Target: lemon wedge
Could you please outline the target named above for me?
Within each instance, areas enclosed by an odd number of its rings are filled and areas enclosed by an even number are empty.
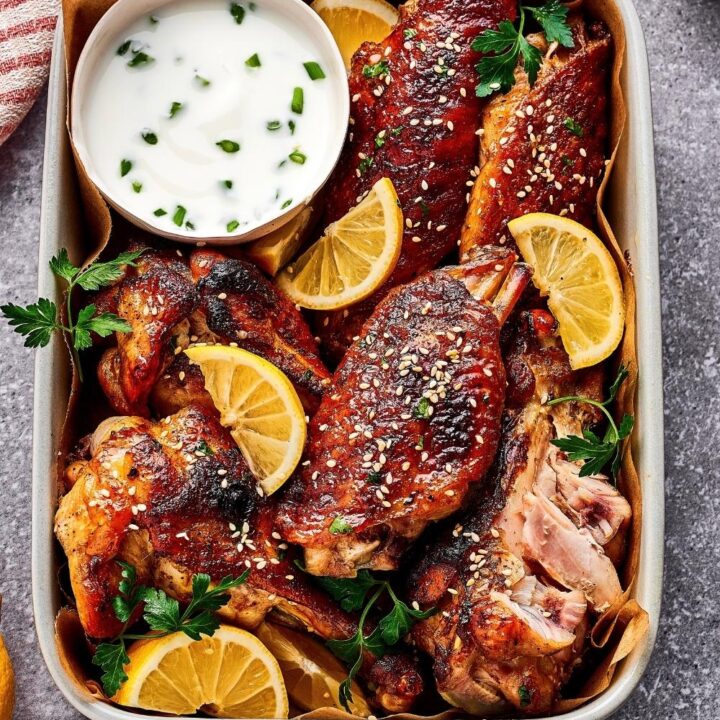
[[[399,14],[396,8],[384,0],[314,0],[311,5],[328,27],[336,41],[348,70],[350,69],[352,56],[364,41],[379,42],[387,37],[398,20]]]
[[[276,367],[261,357],[236,347],[221,345],[196,345],[184,350],[191,362],[198,365],[203,373],[205,386],[221,416],[221,424],[231,429],[231,434],[265,494],[269,495],[279,488],[291,475],[302,455],[306,437],[306,423],[304,410],[297,394],[289,379]]]
[[[2,635],[0,635],[0,720],[12,720],[15,698],[15,683],[14,672],[12,662],[6,648]]]
[[[358,302],[367,297],[385,282],[395,268],[401,251],[403,231],[403,216],[393,184],[387,177],[376,182],[367,196],[344,216],[326,229],[324,236],[307,249],[298,259],[283,270],[276,279],[278,285],[297,304],[308,309],[325,310],[341,308]]]
[[[289,710],[287,694],[279,665],[269,650],[252,634],[234,627],[223,625],[212,636],[196,641],[179,631],[165,637],[138,641],[127,650],[131,662],[125,668],[128,678],[113,699],[121,705],[175,715],[192,714],[199,710],[216,717],[233,718],[287,718]]]
[[[339,687],[347,676],[347,668],[322,644],[304,633],[269,623],[264,623],[257,629],[257,635],[277,660],[280,666],[290,700],[301,709],[309,711],[325,707],[334,707],[344,709],[339,701]],[[351,691],[353,700],[350,705],[351,712],[356,715],[367,717],[371,711],[358,684],[353,680]]]
[[[507,224],[525,260],[533,268],[533,280],[543,296],[548,296],[548,306],[558,322],[561,339],[573,369],[588,367],[599,363],[609,357],[619,344],[623,334],[625,312],[622,286],[617,267],[611,255],[600,238],[582,225],[565,217],[544,213],[531,213],[513,220]]]
[[[262,238],[249,245],[245,255],[256,265],[273,277],[287,264],[297,252],[311,227],[314,216],[313,207],[306,207],[288,223]]]

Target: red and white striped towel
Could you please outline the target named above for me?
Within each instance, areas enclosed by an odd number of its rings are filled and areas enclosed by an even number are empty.
[[[12,134],[32,106],[42,88],[48,73],[52,45],[58,10],[58,0],[0,0],[0,145]]]

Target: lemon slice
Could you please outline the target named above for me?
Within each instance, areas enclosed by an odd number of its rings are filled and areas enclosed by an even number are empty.
[[[0,720],[11,720],[15,701],[15,683],[14,672],[12,662],[6,648],[2,635],[0,635]]]
[[[350,69],[352,56],[364,41],[379,42],[387,37],[398,20],[399,14],[396,8],[384,0],[314,0],[310,7],[317,12],[328,27],[336,41],[347,68]]]
[[[256,637],[245,631],[223,624],[212,636],[195,641],[180,631],[161,638],[144,640],[135,643],[127,650],[131,663],[124,668],[129,678],[122,686],[113,700],[122,705],[176,715],[193,714],[199,710],[216,717],[235,718],[287,718],[289,710],[287,695],[279,665],[268,649]]]
[[[314,214],[312,207],[306,207],[288,223],[262,238],[249,245],[246,254],[251,261],[271,276],[275,276],[284,266],[288,264],[300,247],[312,225]]]
[[[221,345],[199,345],[190,347],[185,351],[191,362],[199,366],[204,376],[205,386],[221,416],[221,424],[231,429],[231,434],[265,494],[271,494],[289,478],[301,457],[306,437],[305,413],[297,393],[288,378],[275,366],[258,356],[236,347]]]
[[[393,184],[388,178],[383,178],[375,184],[365,199],[343,217],[328,227],[323,237],[278,275],[276,282],[295,303],[303,307],[318,310],[338,309],[356,303],[368,296],[388,279],[397,263],[401,250],[403,230],[403,216]]]
[[[265,623],[257,629],[257,635],[276,658],[280,666],[290,700],[301,709],[308,711],[326,707],[343,708],[339,701],[339,686],[347,678],[347,668],[323,645],[306,634],[273,624]],[[350,709],[353,714],[366,717],[372,713],[358,684],[354,680],[351,687],[352,699]]]
[[[525,260],[533,269],[533,280],[543,296],[548,296],[548,307],[558,321],[561,338],[573,369],[588,367],[597,364],[611,355],[618,345],[623,335],[625,314],[622,285],[616,264],[601,239],[582,225],[565,217],[544,213],[532,213],[513,220],[507,224]]]

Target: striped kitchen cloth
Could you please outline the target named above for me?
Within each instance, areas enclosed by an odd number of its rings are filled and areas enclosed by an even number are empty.
[[[59,0],[0,0],[0,146],[9,137],[29,111],[41,90],[48,74],[54,32],[59,4]]]

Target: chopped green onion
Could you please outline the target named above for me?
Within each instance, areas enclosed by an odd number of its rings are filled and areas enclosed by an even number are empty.
[[[155,25],[156,24],[160,21],[159,20],[156,16],[152,15],[149,15],[148,19],[151,25]]]
[[[122,159],[120,163],[120,171],[121,177],[125,176],[129,173],[133,166],[133,164],[130,160]]]
[[[288,121],[288,126],[290,130],[292,135],[295,135],[296,125],[295,121],[291,119],[291,120]]]
[[[157,135],[152,131],[148,129],[141,131],[141,136],[146,143],[152,145],[157,145],[158,141]]]
[[[116,52],[116,55],[123,56],[127,53],[130,48],[131,44],[131,40],[128,39],[119,46]]]
[[[183,103],[175,101],[173,101],[170,108],[169,113],[169,117],[172,118],[183,108]]]
[[[127,66],[130,67],[136,67],[150,63],[154,61],[154,58],[142,51],[131,50],[133,55],[132,59],[128,61]]]
[[[369,78],[377,78],[387,74],[389,70],[389,64],[387,60],[381,60],[375,64],[369,65],[365,65],[362,72],[364,77]]]
[[[297,164],[304,165],[307,159],[306,155],[300,151],[296,149],[288,156],[291,161]]]
[[[195,75],[195,79],[199,82],[201,86],[206,87],[210,85],[211,84],[210,80],[207,79],[203,77],[198,74]]]
[[[187,211],[182,205],[178,205],[172,219],[174,224],[179,227],[181,227],[185,218]]]
[[[282,126],[281,122],[277,120],[275,120],[267,122],[266,126],[269,131],[275,131],[279,130]]]
[[[315,81],[326,78],[326,76],[322,68],[318,63],[314,61],[310,61],[303,64],[311,80]]]
[[[347,534],[353,532],[353,528],[351,524],[344,518],[340,516],[336,516],[329,527],[329,532],[334,535],[341,534]]]
[[[214,143],[219,147],[226,153],[237,153],[240,149],[240,144],[235,141],[225,139]]]
[[[192,222],[188,221],[185,224],[185,228],[189,230],[194,230],[195,228],[194,224]]]
[[[167,215],[167,211],[161,208],[157,208],[153,213],[155,217],[161,217]]]
[[[385,131],[381,131],[381,132],[377,134],[374,140],[375,146],[378,149],[382,148],[386,142],[386,135]]]
[[[297,114],[302,114],[304,107],[304,92],[302,87],[295,87],[293,91],[291,106],[292,111]]]
[[[233,185],[233,181],[228,179],[226,180],[224,180],[223,183],[224,187],[228,189],[232,189]]]
[[[231,233],[239,227],[239,221],[235,219],[228,222],[226,227],[228,233]]]
[[[230,3],[230,12],[234,19],[237,24],[242,24],[245,14],[245,10],[242,6],[235,2]]]
[[[365,173],[374,163],[374,158],[368,156],[361,160],[358,166],[358,169],[361,175]]]
[[[404,39],[409,40],[413,38],[417,35],[417,30],[413,28],[409,28],[404,30]]]
[[[261,67],[261,62],[258,54],[256,52],[245,61],[245,65],[249,67],[254,68]]]
[[[288,199],[281,205],[281,209],[284,209],[288,207],[292,204],[293,200],[292,199]]]
[[[141,182],[137,181],[133,181],[132,184],[133,191],[136,193],[140,193],[141,191],[143,186]]]
[[[567,117],[563,122],[563,124],[570,132],[578,137],[582,137],[584,133],[583,134],[583,129],[579,123],[572,118]]]

